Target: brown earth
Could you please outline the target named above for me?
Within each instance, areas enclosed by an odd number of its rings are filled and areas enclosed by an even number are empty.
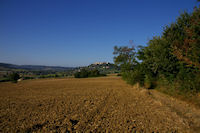
[[[183,133],[190,132],[200,132],[200,110],[182,101],[170,97],[154,90],[147,90],[137,87],[133,87],[128,85],[118,77],[104,77],[100,78],[76,79],[73,78],[61,79],[52,79],[32,80],[22,81],[16,84],[12,83],[0,83],[0,132],[90,132],[148,132],[179,132]]]

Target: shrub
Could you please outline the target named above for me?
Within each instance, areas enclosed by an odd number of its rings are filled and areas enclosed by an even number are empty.
[[[121,73],[118,73],[117,76],[122,76]]]
[[[106,76],[105,74],[101,74],[97,69],[91,70],[82,69],[80,72],[76,72],[74,75],[75,78],[82,78],[93,77]]]
[[[0,79],[0,82],[6,82],[11,80],[8,78],[2,78],[4,79]]]
[[[23,80],[34,79],[34,77],[23,77]]]
[[[144,87],[147,89],[153,89],[155,86],[155,81],[152,76],[146,74],[144,78]]]
[[[127,83],[131,84],[132,85],[137,84],[135,83],[139,83],[140,86],[143,86],[144,84],[144,73],[139,69],[134,69],[136,70],[132,70],[127,72],[123,72],[122,74],[122,78],[127,81]]]
[[[15,73],[11,73],[9,76],[10,81],[14,82],[12,83],[17,83],[17,81],[20,77],[19,74]]]

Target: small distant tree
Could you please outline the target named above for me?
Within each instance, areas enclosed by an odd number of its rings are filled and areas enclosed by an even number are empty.
[[[75,78],[80,78],[80,72],[76,72],[74,75]]]
[[[98,71],[100,70],[95,69],[93,70],[81,69],[81,71],[80,72],[76,72],[74,75],[75,78],[83,78],[94,77],[107,76],[104,74],[102,74]]]
[[[88,77],[89,73],[86,69],[82,69],[80,73],[80,77],[83,78],[84,78]]]
[[[92,77],[96,77],[100,75],[100,72],[96,69],[89,71],[89,75],[87,76]]]
[[[55,79],[56,78],[60,76],[57,74],[54,75]]]
[[[20,77],[19,74],[15,73],[11,73],[9,76],[10,81],[14,82],[12,83],[17,83],[17,81]]]

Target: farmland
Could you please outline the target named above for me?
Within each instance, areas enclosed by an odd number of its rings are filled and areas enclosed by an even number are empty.
[[[0,132],[79,132],[104,132],[108,131],[113,132],[154,132],[200,132],[200,110],[184,102],[170,97],[153,90],[146,90],[135,86],[131,86],[125,83],[120,77],[109,76],[107,77],[79,79],[72,78],[54,79],[45,79],[27,80],[16,83],[18,84],[8,82],[0,83]]]

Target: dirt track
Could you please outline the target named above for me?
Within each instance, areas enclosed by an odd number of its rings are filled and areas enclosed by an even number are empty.
[[[103,78],[73,79],[74,78],[62,79],[55,79],[33,80],[23,81],[16,84],[8,83],[0,83],[0,132],[78,132],[90,132],[88,131],[97,132],[143,132],[189,132],[200,132],[200,110],[196,109],[193,107],[182,101],[177,100],[153,90],[150,91],[129,86],[118,77],[105,77]]]

